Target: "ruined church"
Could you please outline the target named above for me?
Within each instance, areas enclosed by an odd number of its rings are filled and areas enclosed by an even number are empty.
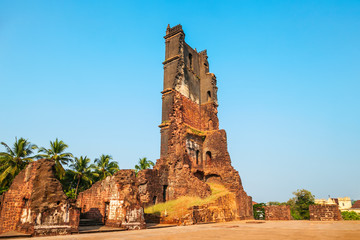
[[[209,72],[208,56],[206,50],[199,52],[189,46],[185,41],[185,34],[180,24],[171,28],[167,27],[165,39],[164,81],[162,95],[162,121],[160,125],[161,139],[161,155],[153,170],[142,171],[139,175],[139,189],[141,200],[145,205],[149,205],[178,198],[187,195],[205,197],[211,194],[208,183],[213,182],[223,184],[232,192],[236,194],[236,214],[233,219],[245,219],[252,218],[252,199],[246,193],[243,188],[239,174],[231,165],[230,157],[227,148],[226,132],[219,129],[219,121],[217,115],[218,102],[217,97],[217,81],[215,75]]]
[[[192,207],[185,219],[174,219],[169,221],[179,224],[192,224],[204,222],[240,220],[253,218],[251,197],[244,191],[239,174],[232,166],[227,146],[226,130],[220,130],[217,114],[218,101],[217,96],[217,80],[214,74],[210,73],[207,52],[205,51],[198,52],[185,42],[185,34],[181,25],[166,28],[165,42],[164,81],[162,95],[162,118],[160,126],[161,142],[160,156],[153,169],[142,170],[136,175],[134,170],[120,170],[112,176],[96,183],[89,189],[80,193],[76,200],[67,199],[62,189],[61,183],[56,179],[54,164],[51,160],[42,159],[29,164],[15,179],[9,190],[0,197],[0,232],[17,231],[34,235],[57,235],[78,232],[81,222],[94,222],[109,226],[130,229],[142,229],[150,219],[144,216],[144,207],[176,199],[183,196],[194,196],[205,198],[211,195],[210,183],[222,184],[231,192],[231,196],[224,196],[210,205]],[[169,222],[168,218],[162,221]]]

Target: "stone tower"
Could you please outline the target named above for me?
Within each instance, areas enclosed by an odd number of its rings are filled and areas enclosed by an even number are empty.
[[[162,94],[162,121],[160,125],[161,139],[161,154],[153,170],[146,170],[139,173],[139,185],[141,200],[146,206],[159,202],[176,199],[182,196],[189,195],[203,197],[209,196],[211,192],[208,183],[220,183],[236,195],[236,219],[247,219],[252,218],[252,199],[246,193],[243,188],[239,174],[231,165],[230,157],[227,148],[226,130],[219,130],[219,121],[217,115],[217,81],[215,75],[209,72],[208,56],[206,50],[199,52],[188,45],[185,41],[185,36],[181,24],[171,28],[167,27],[165,39],[164,84]]]
[[[206,50],[199,53],[188,45],[185,41],[185,35],[180,24],[172,28],[168,27],[166,32],[165,41],[166,46],[165,50],[164,73],[164,85],[162,93],[162,122],[160,126],[161,130],[161,157],[165,157],[168,152],[168,143],[171,133],[169,129],[174,103],[174,97],[176,93],[180,93],[184,97],[184,101],[190,100],[183,110],[183,122],[192,128],[202,131],[214,130],[219,128],[219,124],[217,116],[217,92],[216,79],[215,75],[209,72],[209,65],[207,59],[207,54]],[[200,154],[198,157],[199,163],[204,158]],[[201,150],[197,148],[193,154]]]

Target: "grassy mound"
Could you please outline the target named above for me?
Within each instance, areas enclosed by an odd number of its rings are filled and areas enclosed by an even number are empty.
[[[208,197],[203,199],[199,197],[187,196],[181,197],[175,200],[168,201],[164,203],[155,204],[144,209],[144,212],[148,214],[153,214],[161,216],[166,216],[170,218],[180,217],[187,213],[189,208],[195,206],[199,206],[213,202],[220,197],[224,196],[230,193],[223,185],[212,183],[208,183],[211,189],[212,194]]]

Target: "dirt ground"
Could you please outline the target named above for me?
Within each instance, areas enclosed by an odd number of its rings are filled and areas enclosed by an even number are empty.
[[[164,240],[181,240],[228,239],[244,239],[248,240],[255,239],[279,240],[298,239],[310,239],[314,240],[325,239],[333,239],[360,240],[360,221],[317,222],[313,221],[268,221],[264,222],[248,221],[237,221],[232,222],[208,224],[204,224],[188,226],[182,226],[163,228],[151,229],[132,231],[111,232],[105,233],[79,234],[73,235],[49,237],[31,238],[32,239],[47,240],[45,239],[58,240],[111,240],[120,239],[133,240],[137,239]],[[29,240],[29,238],[20,238],[25,239]]]

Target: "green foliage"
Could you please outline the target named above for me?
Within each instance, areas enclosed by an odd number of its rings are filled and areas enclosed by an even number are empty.
[[[360,214],[353,211],[345,211],[341,212],[341,213],[343,220],[360,220]]]
[[[44,153],[38,155],[38,158],[46,158],[55,161],[55,167],[57,175],[57,176],[60,180],[64,178],[65,174],[65,170],[63,166],[63,165],[67,165],[72,160],[73,156],[71,153],[64,153],[65,149],[69,146],[62,141],[60,141],[56,138],[55,142],[50,141],[50,147],[49,149],[43,148],[43,147],[39,149],[39,153]]]
[[[113,159],[110,155],[106,155],[102,154],[100,157],[100,158],[95,159],[95,164],[97,164],[93,167],[96,169],[96,173],[99,175],[98,180],[102,180],[106,178],[108,176],[112,176],[115,172],[119,171],[119,167],[116,161],[109,161]]]
[[[287,205],[290,205],[291,213],[292,217],[296,220],[301,220],[310,219],[309,209],[309,205],[315,204],[314,203],[314,199],[315,201],[314,195],[312,195],[310,191],[303,189],[302,189],[292,193],[296,196],[295,197],[290,199],[287,203]]]
[[[9,187],[7,186],[5,187],[0,187],[0,195],[1,195],[9,189]]]
[[[199,135],[204,135],[204,131],[203,133],[202,131],[191,128],[190,129],[194,134]]]
[[[141,170],[148,169],[154,166],[155,165],[154,162],[153,162],[149,160],[148,161],[146,157],[145,157],[141,159],[139,159],[139,164],[137,165],[135,165],[136,173],[137,173]]]
[[[287,203],[285,202],[280,203],[280,202],[275,201],[271,201],[266,204],[270,206],[275,205],[287,205]]]
[[[90,187],[94,181],[95,178],[99,176],[99,175],[91,170],[94,169],[94,165],[89,165],[91,160],[86,156],[84,157],[82,156],[78,158],[76,156],[74,160],[70,166],[70,171],[73,175],[74,176],[74,180],[77,180],[75,195],[78,195],[79,185],[81,190],[84,190]]]
[[[54,141],[50,141],[50,148],[39,148],[23,138],[19,139],[15,138],[15,142],[12,148],[3,142],[0,143],[5,147],[6,152],[0,152],[0,195],[8,190],[15,176],[31,162],[35,159],[45,158],[55,161],[56,176],[62,184],[65,194],[70,198],[76,198],[78,192],[86,190],[95,182],[103,179],[114,174],[119,168],[117,162],[113,161],[111,155],[101,155],[99,159],[95,159],[95,165],[90,164],[90,159],[86,157],[87,156],[73,159],[73,155],[64,151],[69,147],[62,141],[57,139]],[[144,169],[149,168],[154,165],[153,162],[149,161],[144,158],[140,163],[140,167]],[[38,155],[33,155],[34,149],[38,149]],[[70,169],[65,170],[64,167],[70,163]]]
[[[253,204],[253,209],[254,219],[259,220],[264,220],[265,218],[265,204],[263,203]]]
[[[5,188],[10,187],[11,183],[17,174],[26,167],[28,163],[32,162],[35,156],[32,156],[33,150],[37,148],[37,146],[22,138],[19,139],[15,138],[15,143],[11,149],[6,143],[2,142],[0,143],[6,148],[6,152],[0,152],[0,187]]]
[[[65,193],[67,197],[72,199],[76,199],[77,196],[76,191],[74,188],[71,189],[67,191],[65,191]]]

